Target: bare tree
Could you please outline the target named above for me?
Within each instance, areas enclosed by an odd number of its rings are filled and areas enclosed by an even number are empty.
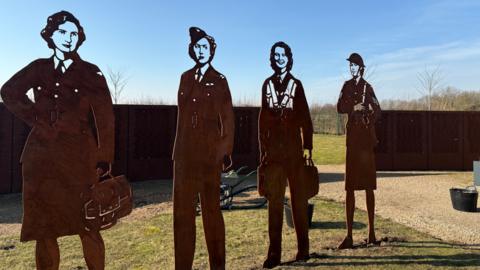
[[[417,91],[421,93],[425,98],[426,105],[428,111],[432,110],[432,97],[435,93],[440,87],[443,80],[443,75],[441,70],[439,66],[435,67],[436,68],[431,68],[425,67],[425,70],[417,74],[417,78],[419,85]]]
[[[119,101],[122,93],[124,90],[129,78],[126,73],[122,70],[120,70],[114,71],[113,69],[109,68],[108,69],[108,79],[111,85],[111,91],[112,100],[114,104],[118,104]]]

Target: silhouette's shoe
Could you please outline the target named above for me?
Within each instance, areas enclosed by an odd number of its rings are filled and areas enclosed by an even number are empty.
[[[279,265],[281,261],[280,258],[274,257],[268,257],[264,262],[263,264],[263,268],[271,269]]]
[[[296,256],[296,261],[305,261],[309,259],[310,257],[308,252],[298,252]]]
[[[368,237],[367,244],[378,245],[380,245],[381,241],[377,241],[375,235],[373,234],[374,235],[369,235]]]
[[[338,247],[338,249],[348,249],[353,248],[353,239],[351,237],[347,236]]]

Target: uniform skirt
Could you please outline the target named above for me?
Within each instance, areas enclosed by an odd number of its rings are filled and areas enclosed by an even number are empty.
[[[82,209],[84,200],[81,194],[86,192],[92,184],[98,181],[96,174],[96,142],[91,133],[81,134],[67,134],[59,132],[55,139],[46,141],[29,138],[22,157],[23,193],[23,217],[21,233],[21,241],[35,240],[49,238],[56,238],[61,236],[79,234],[85,231],[84,227]]]
[[[374,127],[366,127],[362,125],[352,125],[347,128],[347,145],[346,162],[345,185],[345,190],[372,190],[376,189],[377,182],[376,179],[376,169],[374,149],[376,142],[376,138],[374,135]]]

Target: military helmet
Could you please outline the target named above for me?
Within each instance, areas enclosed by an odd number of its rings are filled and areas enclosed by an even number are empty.
[[[352,53],[346,60],[356,64],[361,67],[365,67],[362,57],[357,53]]]

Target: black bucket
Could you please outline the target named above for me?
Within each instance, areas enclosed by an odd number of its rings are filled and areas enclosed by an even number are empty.
[[[457,188],[451,188],[450,191],[450,195],[452,203],[453,208],[460,211],[472,212],[476,212],[477,211],[477,207],[478,193],[476,190],[472,190]]]
[[[294,228],[294,226],[292,214],[291,207],[289,204],[285,204],[285,216],[287,225],[291,228]],[[309,203],[308,206],[308,222],[310,228],[312,224],[312,219],[313,215],[314,205]]]

